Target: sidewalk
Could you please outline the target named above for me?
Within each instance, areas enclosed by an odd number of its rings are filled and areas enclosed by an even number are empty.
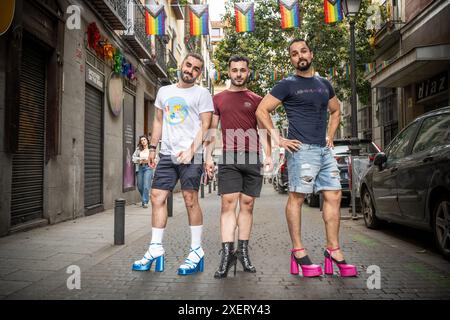
[[[219,263],[220,235],[220,199],[214,192],[210,194],[205,189],[205,199],[199,199],[204,215],[203,247],[205,251],[205,271],[191,276],[177,276],[177,269],[189,252],[190,238],[187,217],[181,193],[175,193],[173,216],[169,218],[163,241],[166,253],[164,273],[131,271],[131,264],[142,257],[150,240],[150,210],[131,205],[126,207],[126,237],[124,246],[113,246],[113,210],[107,211],[96,215],[22,233],[0,239],[0,299],[150,299],[154,300],[251,299],[287,299],[291,300],[310,299],[450,299],[450,264],[422,242],[415,243],[388,232],[366,229],[362,220],[341,220],[341,244],[348,262],[358,264],[359,277],[343,279],[336,275],[319,277],[314,279],[291,275],[289,271],[290,241],[284,211],[287,195],[278,195],[270,185],[264,185],[261,197],[255,202],[254,221],[250,246],[251,259],[257,269],[256,273],[245,273],[238,264],[236,277],[231,270],[227,279],[214,279],[213,275]],[[313,261],[323,265],[323,249],[325,242],[324,226],[321,214],[318,209],[304,206],[302,221],[303,240]],[[81,270],[81,290],[68,290],[66,283],[69,276],[66,272],[69,265],[78,265]],[[381,289],[368,289],[367,281],[371,274],[366,271],[370,265],[380,266],[381,274]]]

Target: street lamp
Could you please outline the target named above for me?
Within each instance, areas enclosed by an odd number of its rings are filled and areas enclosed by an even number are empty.
[[[359,12],[361,3],[361,0],[342,0],[342,9],[345,16],[349,19],[351,38],[351,87],[352,91],[351,102],[351,124],[352,138],[358,138],[357,121],[357,104],[356,81],[355,53],[355,19]]]
[[[360,10],[361,0],[342,0],[342,9],[344,14],[349,21],[350,26],[351,46],[351,87],[352,91],[351,102],[351,122],[352,140],[350,145],[352,169],[351,176],[352,188],[351,194],[352,216],[353,219],[357,219],[356,204],[356,187],[355,182],[354,157],[358,157],[360,148],[359,146],[357,122],[357,96],[356,87],[355,46],[355,20]]]

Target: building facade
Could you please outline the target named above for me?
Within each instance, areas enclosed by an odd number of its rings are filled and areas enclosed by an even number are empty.
[[[151,133],[154,114],[154,102],[158,88],[173,81],[182,59],[189,50],[185,25],[186,7],[174,1],[106,0],[84,1],[66,0],[17,0],[12,25],[0,38],[0,120],[2,124],[0,131],[0,235],[45,224],[52,224],[99,212],[114,207],[114,199],[121,198],[132,204],[139,201],[131,155],[134,151],[139,135]],[[147,36],[145,29],[145,4],[165,4],[167,36]],[[122,73],[116,70],[117,63],[107,53],[107,46],[120,51],[123,58]],[[92,39],[100,39],[95,47],[91,45]]]
[[[450,97],[448,81],[450,70],[450,0],[384,0],[380,3],[385,16],[384,22],[379,28],[375,35],[375,68],[366,76],[371,80],[372,92],[372,135],[375,142],[385,148],[395,135],[415,118],[424,113],[441,107],[450,105]]]

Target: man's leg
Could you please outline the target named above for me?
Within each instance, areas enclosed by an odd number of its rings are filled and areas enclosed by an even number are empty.
[[[235,238],[235,232],[237,225],[236,214],[236,210],[239,197],[240,193],[238,192],[236,193],[222,194],[221,218],[220,223],[221,232],[221,236],[222,242],[234,242]]]
[[[292,243],[292,248],[295,249],[304,248],[301,239],[301,209],[305,199],[305,195],[301,193],[293,192],[289,192],[288,200],[285,211],[288,227]],[[307,255],[304,249],[303,251],[298,251],[293,254],[298,258],[301,258]]]
[[[323,208],[323,219],[325,223],[326,234],[327,240],[327,248],[334,249],[339,247],[339,238],[340,218],[340,214],[341,192],[340,190],[332,191],[321,191],[324,199]],[[344,257],[340,249],[332,253],[333,257],[337,260],[343,260]]]
[[[252,227],[253,219],[253,210],[255,198],[241,193],[239,199],[239,204],[240,208],[237,221],[238,229],[238,240],[249,240]]]
[[[168,190],[152,189],[151,195],[152,209],[152,238],[148,249],[144,256],[141,260],[135,261],[133,268],[135,270],[148,270],[149,268],[148,263],[153,259],[159,257],[164,254],[164,250],[162,244],[163,236],[164,232],[167,222],[167,206],[166,202],[169,192]],[[163,268],[157,271],[163,271],[164,267]]]

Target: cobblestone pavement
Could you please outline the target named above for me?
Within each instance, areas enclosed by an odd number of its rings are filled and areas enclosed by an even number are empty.
[[[142,258],[150,240],[150,210],[133,205],[126,206],[126,246],[112,246],[113,210],[92,216],[14,235],[0,239],[0,299],[153,299],[181,300],[224,299],[268,299],[441,299],[450,299],[450,263],[436,253],[429,234],[398,226],[388,226],[383,230],[370,230],[365,228],[363,220],[341,220],[341,245],[346,255],[346,260],[358,266],[359,274],[358,278],[341,278],[337,275],[308,278],[290,275],[290,242],[284,212],[287,195],[279,195],[268,185],[264,185],[261,198],[256,201],[250,253],[257,272],[253,274],[244,272],[239,264],[235,277],[231,271],[227,279],[214,280],[213,275],[218,265],[220,244],[219,221],[220,199],[213,191],[210,195],[206,189],[204,199],[200,199],[204,214],[203,247],[205,251],[205,272],[183,277],[177,275],[177,269],[189,251],[190,237],[186,214],[180,193],[174,195],[174,214],[169,220],[164,237],[164,245],[166,252],[166,268],[163,273],[131,271],[132,261]],[[320,211],[305,205],[302,224],[303,240],[313,261],[323,265],[324,227]],[[78,265],[81,271],[81,289],[69,290],[67,286],[67,268],[71,265]],[[379,266],[381,273],[380,289],[369,289],[367,285],[370,275],[367,270],[370,265]],[[348,208],[343,208],[342,213],[348,212]]]

